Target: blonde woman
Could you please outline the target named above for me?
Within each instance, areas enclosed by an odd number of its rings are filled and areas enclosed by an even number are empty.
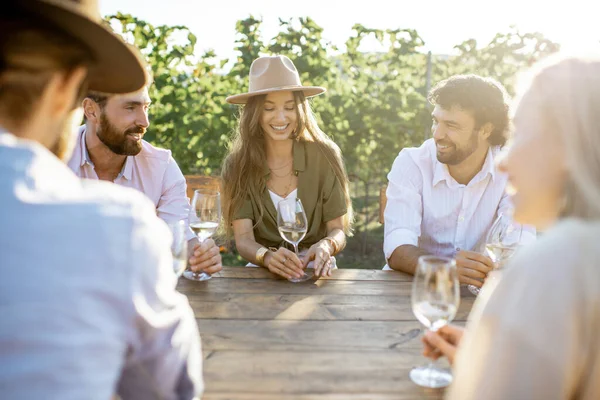
[[[600,248],[598,244],[600,227],[600,59],[568,58],[548,62],[538,70],[520,101],[515,116],[515,137],[509,153],[499,166],[508,174],[514,191],[515,219],[548,230],[538,242],[527,247],[516,256],[498,284],[485,287],[475,308],[463,337],[463,329],[449,326],[425,337],[425,354],[435,359],[443,353],[453,362],[455,354],[455,382],[448,396],[452,399],[580,399],[585,400],[600,399]]]
[[[336,267],[334,256],[344,248],[347,234],[350,230],[352,215],[347,176],[339,148],[319,129],[306,98],[325,92],[323,87],[302,86],[298,72],[290,59],[284,56],[260,57],[251,65],[249,92],[228,97],[229,103],[242,105],[239,124],[231,149],[223,164],[223,207],[226,226],[232,231],[238,252],[252,264],[266,267],[272,272],[288,279],[300,278],[309,264],[314,267],[316,276],[331,275],[331,269]],[[300,244],[302,257],[298,256],[286,246],[277,229],[277,202],[290,197],[301,198],[307,217],[309,230]]]

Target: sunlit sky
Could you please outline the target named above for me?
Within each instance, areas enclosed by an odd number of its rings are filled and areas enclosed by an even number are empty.
[[[235,38],[235,22],[252,14],[263,19],[262,32],[264,37],[270,39],[279,31],[278,18],[288,19],[292,17],[309,16],[324,28],[324,38],[341,47],[351,34],[351,28],[356,22],[370,28],[385,29],[410,28],[417,30],[425,42],[425,49],[439,55],[451,53],[453,46],[472,37],[482,44],[488,43],[497,32],[508,32],[510,25],[515,25],[523,32],[539,31],[550,39],[561,44],[563,49],[575,52],[600,49],[600,21],[598,17],[600,9],[600,0],[494,0],[427,0],[368,0],[359,2],[355,0],[181,0],[99,0],[101,13],[106,15],[118,12],[128,13],[156,25],[185,25],[198,36],[198,50],[214,49],[220,58],[232,57]],[[378,49],[362,47],[367,51]]]

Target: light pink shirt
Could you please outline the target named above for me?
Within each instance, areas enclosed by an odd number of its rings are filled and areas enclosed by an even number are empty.
[[[397,247],[407,244],[417,246],[435,255],[451,257],[459,250],[480,251],[481,242],[499,213],[509,214],[513,206],[505,190],[508,177],[495,169],[494,158],[501,149],[498,147],[490,148],[482,168],[467,185],[459,184],[450,174],[446,165],[437,160],[435,143],[433,139],[428,139],[418,148],[406,148],[399,153],[388,176],[387,203],[384,216],[385,220],[384,252],[387,261]],[[531,227],[524,227],[522,241],[535,238],[535,229]]]
[[[171,151],[154,147],[142,139],[142,150],[137,156],[127,156],[124,166],[114,182],[119,185],[136,189],[144,193],[155,204],[157,216],[167,222],[183,220],[188,224],[190,203],[186,193],[186,181],[179,167],[171,155]],[[86,126],[84,125],[78,129],[76,142],[72,157],[68,162],[69,168],[74,171],[77,176],[84,178],[98,180],[94,165],[89,157],[85,141]],[[194,233],[188,228],[187,239],[189,240],[195,237]]]

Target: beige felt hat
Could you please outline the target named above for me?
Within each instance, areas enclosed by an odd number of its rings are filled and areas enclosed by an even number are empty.
[[[245,104],[250,97],[280,91],[302,91],[306,97],[312,97],[323,93],[327,90],[323,87],[313,86],[302,86],[300,79],[299,74],[293,63],[288,57],[279,55],[262,57],[254,60],[250,68],[249,81],[249,91],[246,93],[234,95],[227,97],[226,101],[232,104]]]
[[[99,11],[97,0],[2,0],[0,11],[5,7],[16,9],[21,9],[47,22],[77,38],[91,50],[95,61],[90,67],[88,77],[89,81],[88,86],[90,90],[108,93],[127,93],[137,91],[145,85],[146,79],[145,64],[142,60],[137,50],[128,45],[120,38],[104,26]]]

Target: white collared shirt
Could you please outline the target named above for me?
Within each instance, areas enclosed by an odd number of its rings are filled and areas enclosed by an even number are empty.
[[[451,257],[459,250],[480,251],[481,242],[499,213],[509,214],[513,205],[505,191],[507,176],[495,169],[494,160],[499,151],[499,147],[490,148],[482,168],[467,185],[459,184],[449,173],[447,166],[437,160],[435,143],[433,139],[428,139],[418,148],[406,148],[399,153],[388,176],[387,203],[384,215],[385,221],[384,253],[387,261],[397,247],[407,244],[417,246],[435,255]],[[523,241],[535,236],[535,228],[524,226]]]
[[[187,197],[185,178],[169,150],[157,148],[142,139],[142,150],[137,156],[127,156],[124,166],[114,182],[121,186],[133,188],[142,192],[154,203],[157,215],[167,222],[183,220],[188,224],[190,203]],[[77,176],[84,178],[98,180],[94,165],[90,159],[85,142],[86,126],[84,125],[79,128],[73,154],[68,163],[69,168],[74,171]],[[188,240],[197,237],[189,228],[186,236]]]
[[[117,391],[123,399],[191,398],[202,393],[202,363],[199,336],[194,314],[186,298],[175,290],[176,277],[173,273],[169,231],[164,223],[156,217],[154,205],[138,191],[119,187],[110,183],[79,179],[58,159],[38,143],[0,132],[0,316],[0,396],[9,399],[109,399]]]

